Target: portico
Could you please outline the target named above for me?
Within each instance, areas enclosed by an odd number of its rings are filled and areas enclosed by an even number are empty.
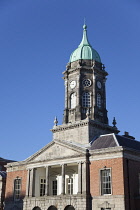
[[[70,195],[85,194],[86,190],[86,170],[85,170],[87,165],[86,161],[82,162],[81,160],[80,162],[70,163],[66,163],[55,165],[48,165],[40,167],[30,168],[28,170],[27,181],[26,194],[26,198],[29,197],[36,197],[49,196]]]

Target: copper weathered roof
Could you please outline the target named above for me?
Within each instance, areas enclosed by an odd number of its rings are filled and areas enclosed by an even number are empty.
[[[95,60],[101,63],[101,61],[100,57],[98,53],[95,49],[93,49],[88,40],[87,33],[87,27],[84,23],[83,30],[84,28],[83,33],[83,37],[81,42],[77,49],[72,53],[70,57],[70,61],[68,62],[73,62],[77,60],[84,59],[91,60]]]

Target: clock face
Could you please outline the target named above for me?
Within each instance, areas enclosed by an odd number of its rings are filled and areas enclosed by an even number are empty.
[[[76,80],[75,82],[74,80],[70,82],[70,88],[72,89],[76,87]]]
[[[102,86],[102,85],[100,81],[97,81],[97,86],[100,90]]]
[[[91,80],[89,79],[85,79],[85,81],[84,79],[82,83],[84,87],[87,87],[91,86]]]

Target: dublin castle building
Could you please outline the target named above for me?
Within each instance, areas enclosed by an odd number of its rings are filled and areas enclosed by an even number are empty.
[[[7,168],[6,196],[5,203],[5,210],[9,210],[13,209],[20,210],[140,210],[140,142],[136,141],[134,137],[130,136],[126,131],[124,135],[118,135],[119,131],[116,126],[116,122],[114,117],[113,124],[109,126],[106,105],[106,78],[108,74],[104,66],[98,53],[90,44],[87,37],[87,26],[83,25],[83,37],[81,42],[77,49],[71,54],[70,59],[65,71],[63,71],[65,87],[65,106],[62,126],[58,124],[57,119],[55,119],[53,129],[52,127],[53,140],[43,148],[25,160],[18,162],[8,163]]]

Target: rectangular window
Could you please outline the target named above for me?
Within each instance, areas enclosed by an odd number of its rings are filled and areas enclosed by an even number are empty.
[[[57,195],[57,180],[53,180],[52,183],[52,189],[53,187],[52,192],[53,190],[53,195]]]
[[[44,196],[45,195],[45,191],[46,179],[42,178],[40,180],[40,196]]]
[[[68,194],[73,194],[73,178],[68,178],[67,180],[68,190]]]
[[[21,179],[18,179],[18,178],[14,180],[14,198],[15,200],[19,200],[20,199],[21,185]]]
[[[111,170],[109,169],[103,169],[105,170],[101,170],[101,195],[110,194],[111,194]]]

